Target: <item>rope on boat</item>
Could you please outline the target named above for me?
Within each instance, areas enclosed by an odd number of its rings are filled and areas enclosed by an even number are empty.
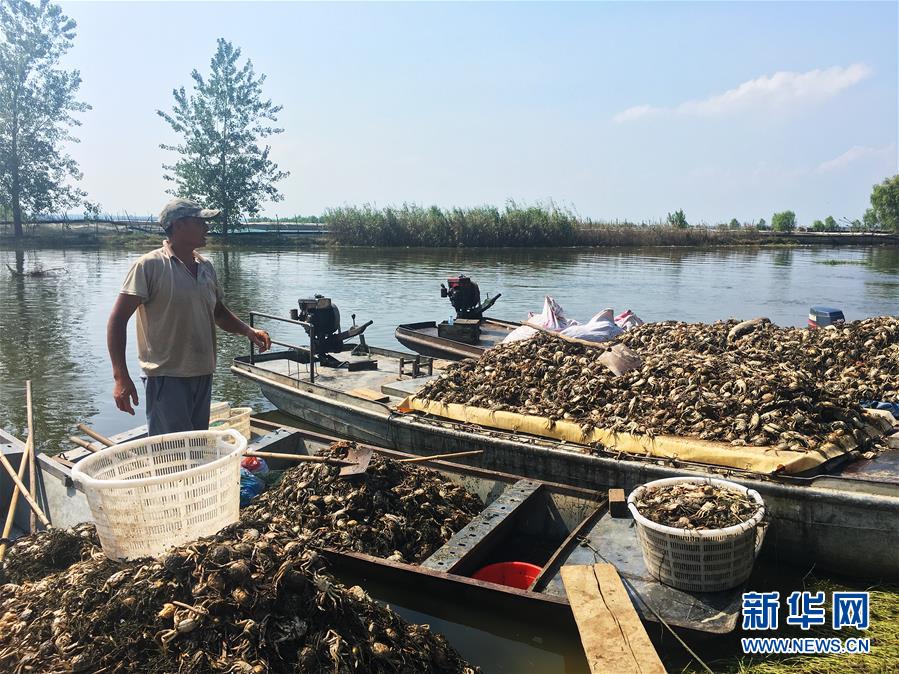
[[[713,670],[706,664],[658,613],[644,598],[636,589],[633,585],[620,571],[619,575],[622,581],[627,587],[655,617],[674,637],[682,646],[702,667],[709,674],[714,674]],[[588,548],[593,552],[594,556],[611,565],[617,569],[617,567],[607,559],[584,537],[577,537],[580,545]]]

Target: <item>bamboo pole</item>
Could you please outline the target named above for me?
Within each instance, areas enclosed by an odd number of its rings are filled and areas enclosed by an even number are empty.
[[[79,446],[92,452],[100,451],[94,448],[92,444],[86,441],[79,437],[75,436],[69,436],[69,440],[75,444]]]
[[[475,455],[483,453],[484,450],[473,450],[460,452],[425,456],[397,460],[397,463],[419,463],[434,460],[447,459]]]
[[[76,426],[77,428],[90,437],[100,442],[106,446],[113,446],[115,443],[107,437],[100,434],[89,427],[85,424],[81,423]]]
[[[14,519],[20,491],[16,484],[11,498],[6,520],[2,532],[2,538],[7,539],[11,531]],[[25,471],[29,464],[28,459],[28,453],[31,442],[31,436],[26,439],[26,444],[21,457],[18,473],[18,477],[20,481],[23,479]],[[7,548],[7,546],[4,542],[0,547],[0,562],[4,559]]]
[[[50,528],[51,524],[26,486],[20,479],[4,454],[0,451],[0,463],[7,472],[14,483],[21,491],[24,497],[31,507],[36,516],[45,527]]]
[[[35,461],[34,442],[33,417],[32,397],[31,380],[26,380],[26,409],[27,415],[28,437],[26,442],[27,458],[29,465],[29,490],[32,497],[36,492],[36,487],[37,477]],[[30,531],[36,532],[36,519],[35,514],[33,511],[30,517]]]

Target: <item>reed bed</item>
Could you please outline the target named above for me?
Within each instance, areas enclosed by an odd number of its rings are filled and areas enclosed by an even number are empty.
[[[743,244],[760,242],[762,236],[755,229],[723,230],[703,227],[679,228],[660,223],[601,222],[583,218],[571,211],[551,203],[523,206],[511,201],[502,209],[492,206],[443,210],[435,206],[425,207],[407,203],[400,207],[376,208],[370,205],[341,207],[328,210],[324,217],[333,244],[352,246],[419,247],[555,247],[578,246],[690,246]]]
[[[631,247],[676,246],[698,246],[749,245],[774,242],[756,229],[722,230],[703,227],[678,228],[664,224],[601,223],[590,222],[577,224],[573,239],[573,245],[581,246]]]
[[[410,204],[395,208],[377,209],[371,206],[335,208],[327,211],[325,218],[333,242],[340,245],[369,246],[450,247],[491,247],[564,246],[574,245],[578,220],[572,212],[552,206],[534,206],[526,207],[510,202],[503,210],[490,206],[463,209],[455,208],[446,211],[434,206],[427,208]]]

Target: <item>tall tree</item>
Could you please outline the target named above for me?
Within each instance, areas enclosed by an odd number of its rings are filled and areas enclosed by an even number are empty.
[[[220,37],[216,52],[211,61],[211,71],[207,80],[195,70],[190,74],[195,84],[189,97],[184,88],[172,90],[175,102],[171,113],[156,111],[183,140],[177,145],[160,145],[164,149],[176,152],[181,156],[174,164],[162,166],[167,172],[164,178],[177,184],[169,193],[189,198],[222,210],[219,225],[223,235],[240,222],[241,215],[257,215],[263,201],[281,201],[283,197],[274,185],[289,174],[280,170],[270,158],[270,146],[260,147],[259,140],[284,131],[272,126],[282,108],[262,98],[262,85],[266,79],[264,74],[256,77],[250,60],[239,66],[241,50]]]
[[[870,198],[872,214],[871,218],[884,229],[899,233],[899,174],[885,180],[880,184],[874,186]],[[866,212],[866,221],[868,215]]]
[[[81,124],[71,114],[91,109],[88,104],[75,100],[81,81],[79,70],[68,71],[58,67],[60,59],[71,47],[75,34],[76,23],[64,15],[59,7],[42,0],[37,5],[24,0],[1,0],[0,5],[0,197],[11,212],[16,237],[21,237],[23,213],[37,213],[61,209],[78,204],[86,193],[67,183],[71,179],[80,180],[81,173],[76,162],[62,149],[65,142],[78,142],[68,130]]]
[[[786,210],[788,211],[774,213],[771,224],[773,230],[781,232],[791,232],[795,229],[796,223],[796,217],[794,211]]]
[[[688,227],[688,223],[683,210],[679,209],[673,213],[668,213],[667,220],[668,225],[676,228],[683,229]]]

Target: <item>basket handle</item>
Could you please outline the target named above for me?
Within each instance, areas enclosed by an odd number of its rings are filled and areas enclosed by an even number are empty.
[[[234,429],[226,429],[228,430],[222,431],[223,435],[221,438],[221,440],[230,445],[238,445],[244,438],[239,432]],[[246,446],[243,450],[246,451]]]

